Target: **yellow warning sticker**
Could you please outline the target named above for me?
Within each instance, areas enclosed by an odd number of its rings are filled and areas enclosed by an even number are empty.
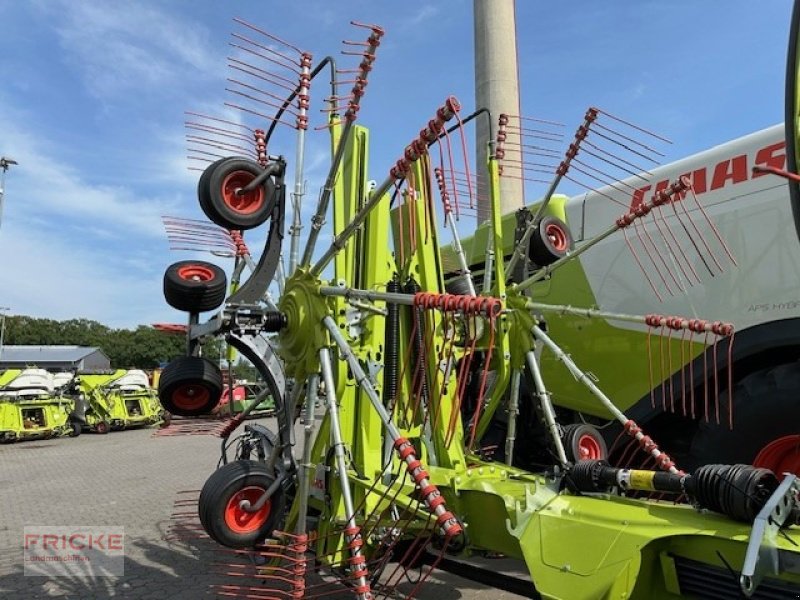
[[[631,470],[630,473],[630,487],[634,489],[654,490],[653,481],[655,475],[655,471]]]

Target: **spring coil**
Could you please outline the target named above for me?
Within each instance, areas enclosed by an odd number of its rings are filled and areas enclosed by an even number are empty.
[[[416,326],[412,326],[415,332],[412,342],[412,365],[419,365],[419,372],[421,377],[420,394],[424,406],[427,406],[429,395],[427,376],[427,363],[424,351],[424,330],[425,316],[423,307],[415,305],[411,307],[411,311],[413,322]],[[413,278],[409,278],[404,287],[404,292],[410,294],[418,294],[421,290],[419,285]],[[415,367],[414,373],[418,372]]]
[[[286,315],[281,312],[275,311],[265,312],[263,316],[262,329],[266,332],[277,332],[286,327],[288,321]]]
[[[398,387],[398,380],[399,358],[398,349],[400,326],[400,318],[399,305],[392,303],[387,303],[387,314],[385,328],[383,399],[384,406],[391,406],[396,396]],[[392,293],[397,293],[401,291],[401,285],[396,275],[387,285],[387,292]]]

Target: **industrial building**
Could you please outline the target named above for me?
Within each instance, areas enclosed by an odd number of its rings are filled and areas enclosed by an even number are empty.
[[[4,345],[0,350],[0,369],[33,367],[34,366],[52,371],[72,370],[110,369],[110,359],[100,348],[70,345]]]

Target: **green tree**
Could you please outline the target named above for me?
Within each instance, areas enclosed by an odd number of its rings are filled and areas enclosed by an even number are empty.
[[[98,347],[110,358],[112,368],[130,368],[153,369],[184,353],[186,345],[185,335],[165,333],[148,326],[139,326],[135,329],[112,329],[98,322],[82,318],[60,321],[23,316],[7,316],[5,325],[4,344],[13,345],[73,345]],[[210,339],[203,344],[203,355],[213,361],[218,361],[224,345],[220,339]]]

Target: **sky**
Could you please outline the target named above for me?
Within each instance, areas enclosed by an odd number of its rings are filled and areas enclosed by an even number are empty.
[[[0,235],[0,304],[11,314],[57,319],[86,318],[120,329],[160,322],[185,322],[185,316],[166,305],[162,292],[163,273],[171,262],[193,258],[217,262],[230,273],[232,261],[205,253],[171,252],[161,219],[163,215],[201,219],[196,192],[198,173],[188,168],[184,123],[187,109],[234,118],[224,106],[232,31],[242,31],[232,20],[238,16],[320,58],[334,54],[343,67],[354,66],[353,57],[339,56],[343,40],[364,40],[369,32],[350,26],[350,20],[380,25],[386,30],[357,121],[371,130],[370,176],[382,182],[392,163],[449,94],[458,97],[467,113],[474,109],[472,0],[447,0],[403,3],[378,0],[279,2],[271,0],[191,0],[116,2],[109,0],[0,0],[0,154],[20,162],[7,172]],[[673,160],[782,121],[786,51],[791,4],[789,0],[672,1],[564,2],[517,0],[517,29],[522,113],[576,127],[588,106],[597,106],[661,133],[673,140],[666,159]],[[328,166],[327,131],[313,129],[323,123],[321,97],[312,88],[311,129],[308,135],[305,175],[308,183],[304,219],[310,214]],[[294,160],[293,132],[285,128],[270,149]],[[255,254],[264,243],[262,230],[245,235]]]

